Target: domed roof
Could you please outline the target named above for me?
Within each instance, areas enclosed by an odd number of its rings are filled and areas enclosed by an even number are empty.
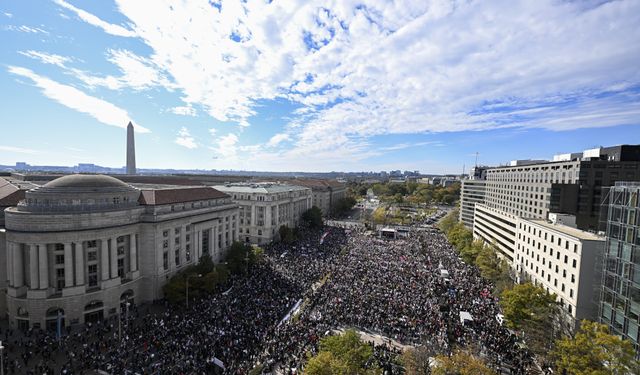
[[[74,174],[64,176],[51,181],[42,186],[45,188],[108,188],[110,187],[127,188],[130,186],[118,179],[107,175],[96,175]]]

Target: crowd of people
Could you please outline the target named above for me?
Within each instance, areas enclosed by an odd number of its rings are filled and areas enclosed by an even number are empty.
[[[214,374],[246,374],[255,367],[262,368],[262,373],[300,374],[309,353],[317,353],[319,339],[339,329],[350,328],[379,334],[402,344],[427,346],[435,354],[449,354],[454,347],[473,346],[498,369],[508,369],[515,374],[524,374],[532,361],[528,353],[520,349],[516,339],[496,318],[500,308],[490,293],[492,286],[480,276],[476,269],[462,262],[442,234],[436,231],[413,231],[408,237],[395,240],[383,239],[359,230],[327,227],[320,230],[301,230],[296,241],[289,243],[279,242],[266,247],[264,259],[251,268],[248,276],[234,276],[214,293],[191,302],[188,310],[181,306],[146,306],[129,310],[120,335],[114,321],[86,327],[81,331],[64,335],[59,341],[44,332],[32,332],[28,338],[15,338],[12,331],[4,332],[8,348],[7,373],[68,374],[98,369],[115,374]],[[373,363],[389,373],[397,373],[397,348],[376,346]],[[461,321],[459,312],[468,312],[473,320]]]

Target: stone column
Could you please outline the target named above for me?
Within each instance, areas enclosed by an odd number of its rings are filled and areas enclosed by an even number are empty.
[[[14,270],[15,268],[14,263],[14,259],[15,255],[14,246],[12,242],[6,242],[6,265],[7,278],[8,286],[14,286]]]
[[[75,261],[76,281],[76,285],[80,286],[85,284],[84,275],[85,266],[84,259],[84,251],[82,242],[75,242]]]
[[[47,289],[49,286],[48,262],[47,248],[46,244],[40,244],[39,247],[39,257],[38,261],[39,267],[39,283],[40,289]]]
[[[111,238],[110,259],[110,263],[111,277],[112,279],[118,277],[117,261],[117,239],[118,238],[115,237]]]
[[[176,269],[175,258],[175,229],[170,227],[169,231],[169,235],[167,239],[169,242],[169,246],[167,251],[168,253],[168,260],[169,270],[173,270]]]
[[[108,239],[104,238],[105,239],[101,239],[101,258],[100,262],[101,276],[101,280],[104,281],[109,279],[109,254]]]
[[[215,262],[217,255],[218,250],[217,235],[217,230],[218,224],[217,222],[212,226],[211,231],[211,236],[212,240],[211,247],[211,252],[212,258]]]
[[[74,275],[73,264],[72,249],[70,243],[64,243],[64,259],[65,281],[65,288],[73,286]]]
[[[13,284],[16,288],[24,286],[24,257],[22,248],[21,244],[13,243],[13,251],[11,255],[12,256],[13,270]]]
[[[137,235],[134,233],[130,235],[130,266],[130,270],[132,271],[136,271],[137,269],[137,243],[136,239]]]
[[[185,264],[186,262],[186,225],[182,225],[181,227],[180,238],[180,242],[181,246],[180,251],[180,258],[181,264]]]
[[[39,289],[38,268],[38,254],[37,245],[33,244],[29,244],[29,257],[30,279],[30,289]]]

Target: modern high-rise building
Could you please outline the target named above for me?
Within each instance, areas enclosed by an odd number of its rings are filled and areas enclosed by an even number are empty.
[[[136,174],[136,167],[135,150],[134,127],[130,121],[127,126],[127,138],[126,161],[126,172],[128,175],[132,175]]]
[[[480,204],[484,203],[485,197],[486,181],[479,179],[470,179],[466,180],[462,180],[461,185],[460,211],[459,220],[468,228],[473,228],[475,206],[476,202]]]
[[[640,145],[624,145],[611,147],[591,149],[579,154],[566,154],[552,162],[534,161],[530,163],[522,160],[510,163],[511,165],[486,169],[487,176],[484,203],[476,203],[474,219],[474,232],[479,237],[481,232],[491,241],[497,241],[504,255],[512,259],[516,247],[509,245],[515,236],[515,221],[508,217],[547,220],[549,212],[569,214],[576,217],[575,226],[580,230],[599,231],[599,215],[603,189],[612,185],[617,181],[640,181]],[[478,216],[479,211],[486,214]]]
[[[633,342],[637,352],[640,351],[639,338],[640,312],[640,199],[640,182],[618,182],[609,189],[605,198],[603,207],[607,209],[607,238],[602,283],[603,283],[599,315],[601,322],[610,326],[611,331]]]

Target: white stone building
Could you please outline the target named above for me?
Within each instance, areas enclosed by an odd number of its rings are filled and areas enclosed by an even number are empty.
[[[16,206],[5,209],[6,265],[3,280],[7,280],[6,312],[11,326],[23,329],[30,327],[55,328],[57,318],[60,313],[66,325],[97,321],[118,314],[126,303],[140,303],[162,298],[162,287],[171,275],[188,265],[196,263],[201,255],[208,254],[216,261],[221,261],[226,249],[237,236],[238,207],[227,195],[209,187],[144,186],[141,190],[112,177],[99,175],[67,175],[26,192],[25,199]]]
[[[268,182],[252,183],[247,182],[222,185],[215,185],[214,188],[229,195],[239,206],[239,241],[255,244],[262,244],[270,242],[278,235],[278,231],[281,226],[285,225],[291,228],[298,226],[302,215],[305,211],[312,207],[312,194],[311,189],[299,186],[269,183]]]
[[[346,197],[346,185],[335,180],[311,179],[298,179],[289,181],[292,185],[296,185],[306,187],[312,189],[312,205],[321,209],[323,216],[330,217],[333,215],[335,206],[337,202]]]
[[[522,219],[518,221],[515,258],[513,264],[518,282],[530,281],[557,295],[557,300],[560,304],[569,330],[576,328],[576,323],[583,319],[597,320],[599,292],[601,286],[602,266],[605,238],[594,234],[561,224],[558,215],[551,214],[553,221],[534,219],[530,220]]]

